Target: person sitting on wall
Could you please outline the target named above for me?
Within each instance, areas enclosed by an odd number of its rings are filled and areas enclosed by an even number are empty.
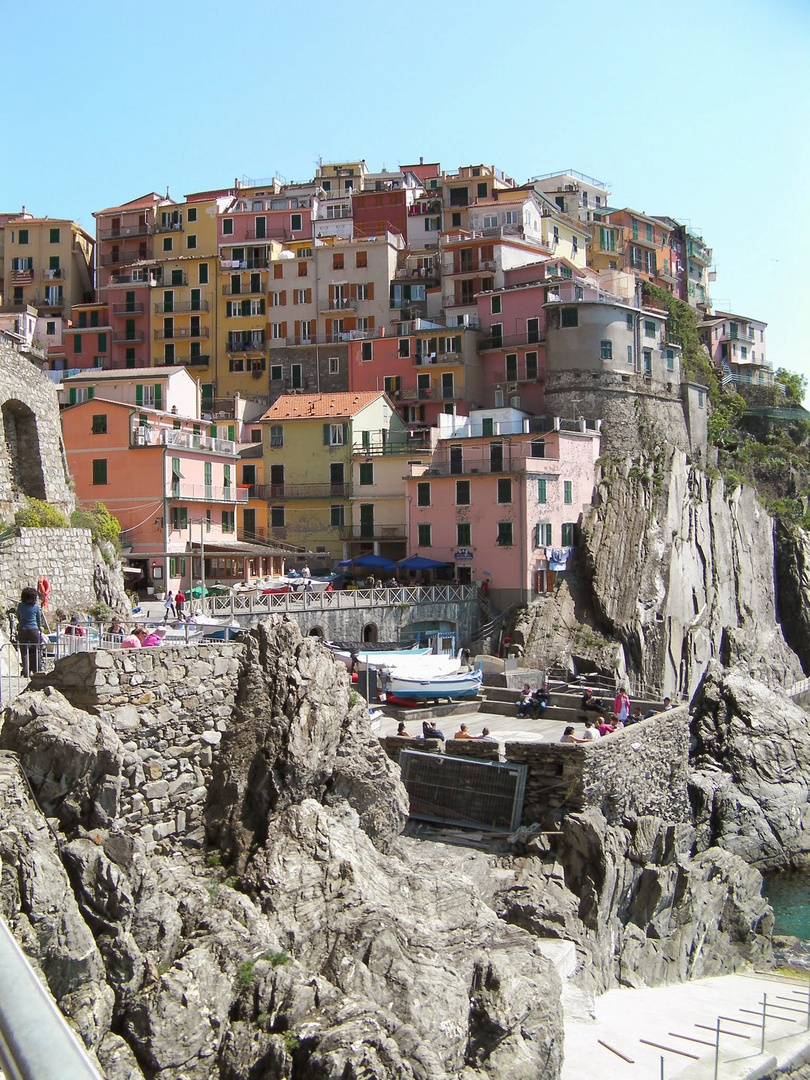
[[[483,727],[481,734],[475,738],[486,740],[495,741],[493,736],[491,736],[489,728]]]
[[[671,711],[673,708],[672,702],[670,697],[665,697],[663,700],[663,706],[660,712],[664,712]]]
[[[411,734],[407,730],[405,722],[400,722],[396,731],[397,737],[412,738]]]
[[[429,721],[425,720],[422,725],[423,733],[423,738],[428,739],[439,739],[445,742],[445,737],[441,730],[438,729],[435,721]]]
[[[529,683],[524,683],[523,687],[516,705],[517,717],[526,717],[530,715],[533,701],[533,695]]]
[[[468,739],[472,738],[468,731],[468,726],[464,723],[462,723],[458,731],[454,735],[454,739]]]
[[[532,697],[532,715],[536,718],[542,716],[548,706],[550,699],[550,693],[547,681],[544,681],[540,688],[535,691]]]
[[[604,717],[600,716],[597,721],[597,728],[600,737],[604,737],[605,735],[613,733],[616,729],[613,723],[608,723]]]
[[[637,707],[633,712],[629,718],[625,726],[632,724],[638,723],[645,718],[643,714],[641,709]]]
[[[165,626],[156,626],[141,642],[141,647],[149,647],[158,646],[163,644],[165,635],[167,631]]]
[[[585,730],[583,737],[580,741],[585,742],[600,740],[600,733],[593,719],[589,718],[585,722]]]
[[[580,739],[575,736],[575,730],[574,726],[570,725],[565,728],[565,729],[560,741],[562,743],[579,743],[585,740]]]
[[[588,687],[582,697],[581,704],[581,708],[589,711],[604,712],[604,705],[601,698],[595,696],[593,690]]]
[[[141,648],[141,637],[137,632],[138,628],[136,626],[129,634],[125,634],[121,642],[122,649]]]

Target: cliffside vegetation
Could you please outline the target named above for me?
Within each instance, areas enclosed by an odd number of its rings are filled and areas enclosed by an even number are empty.
[[[801,405],[808,381],[799,374],[780,368],[775,374],[776,384],[770,386],[746,385],[724,388],[699,336],[699,320],[696,311],[664,290],[644,282],[644,302],[667,312],[667,333],[669,340],[682,347],[682,370],[686,376],[706,385],[712,408],[709,424],[709,439],[717,454],[717,464],[727,483],[734,486],[744,482],[756,488],[760,499],[774,516],[810,528],[810,419]]]

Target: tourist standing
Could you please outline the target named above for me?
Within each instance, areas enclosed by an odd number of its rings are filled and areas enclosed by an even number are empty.
[[[168,622],[170,614],[174,618],[176,618],[176,610],[174,600],[173,592],[169,591],[166,596],[164,607],[165,607],[164,623]]]
[[[23,678],[27,678],[39,670],[39,647],[42,641],[42,613],[38,600],[38,593],[36,588],[27,587],[22,589],[20,602],[17,607],[16,614],[18,626],[17,633]]]
[[[629,718],[631,709],[630,700],[626,688],[622,687],[615,696],[613,710],[618,720],[625,724]]]
[[[180,589],[175,596],[175,606],[178,618],[183,616],[186,598],[184,593]]]

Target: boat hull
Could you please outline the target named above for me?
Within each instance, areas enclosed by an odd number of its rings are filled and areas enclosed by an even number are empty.
[[[381,680],[382,688],[386,694],[392,694],[398,698],[420,700],[447,698],[452,700],[477,697],[482,685],[482,673],[477,670],[462,672],[456,674],[423,679],[405,677],[392,672],[383,674]]]

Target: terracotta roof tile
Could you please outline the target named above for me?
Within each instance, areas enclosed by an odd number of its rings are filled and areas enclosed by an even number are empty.
[[[352,417],[364,408],[384,395],[382,391],[360,391],[354,392],[289,395],[281,395],[261,417],[261,421],[277,421],[281,420],[343,418]]]

